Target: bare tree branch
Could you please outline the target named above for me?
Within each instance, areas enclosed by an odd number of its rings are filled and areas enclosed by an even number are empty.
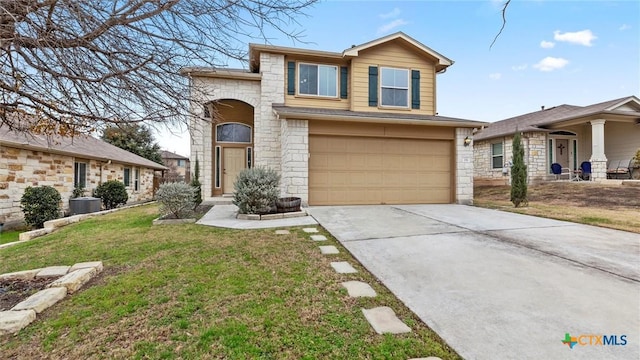
[[[15,128],[34,128],[48,132],[92,132],[120,122],[143,122],[150,126],[172,123],[184,122],[189,112],[187,80],[178,74],[180,68],[192,66],[223,66],[232,60],[247,61],[246,43],[260,38],[268,42],[268,29],[276,30],[294,39],[300,39],[299,24],[296,19],[316,0],[0,0],[0,125]]]
[[[506,11],[511,1],[512,0],[507,0],[504,4],[501,13],[502,11],[502,25],[498,33],[493,40],[490,46],[490,50],[496,41],[503,31],[506,25]]]

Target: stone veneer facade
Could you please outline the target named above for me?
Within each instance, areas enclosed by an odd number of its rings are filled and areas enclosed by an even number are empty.
[[[68,208],[68,200],[74,188],[74,162],[79,161],[87,163],[86,186],[86,195],[90,196],[92,191],[102,182],[112,180],[123,181],[124,168],[132,166],[115,163],[108,164],[94,160],[62,155],[39,151],[35,151],[3,146],[0,146],[0,220],[9,228],[20,224],[24,217],[20,205],[20,200],[27,186],[41,186],[46,185],[54,187],[60,193],[62,200],[60,206],[61,210],[66,212]],[[140,167],[140,184],[138,192],[133,190],[133,184],[127,188],[130,202],[135,202],[153,199],[153,186],[154,170]]]
[[[510,184],[510,173],[508,164],[512,162],[513,156],[512,146],[513,136],[507,136],[499,138],[474,142],[474,180],[478,183],[505,184]],[[530,132],[522,134],[523,144],[525,152],[525,165],[527,165],[528,183],[534,183],[546,180],[550,177],[548,170],[546,148],[546,134],[541,132]],[[499,169],[492,169],[491,148],[491,144],[501,141],[503,144],[503,161],[506,166]]]
[[[456,194],[455,199],[456,203],[460,204],[471,205],[473,202],[473,168],[474,164],[473,159],[473,145],[464,146],[464,141],[466,137],[472,138],[472,129],[468,128],[456,128],[455,135],[455,141],[456,157],[455,162],[456,166],[455,179],[455,188]]]

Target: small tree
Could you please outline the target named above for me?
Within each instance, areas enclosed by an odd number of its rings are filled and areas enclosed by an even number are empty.
[[[101,198],[105,209],[113,209],[120,205],[124,205],[128,200],[128,195],[124,184],[116,180],[111,180],[101,184],[95,189],[94,194],[97,197]]]
[[[39,187],[27,187],[20,201],[22,210],[25,218],[25,222],[32,227],[41,228],[43,227],[44,222],[55,219],[59,217],[59,204],[61,200],[60,193],[54,188],[50,186],[41,186]]]
[[[513,153],[513,164],[511,168],[511,201],[515,207],[524,206],[528,205],[527,194],[527,169],[524,163],[524,149],[522,145],[520,132],[516,132],[515,136],[514,136],[512,145]]]
[[[160,210],[162,214],[171,214],[178,219],[185,217],[194,207],[194,195],[195,189],[191,186],[182,182],[170,183],[161,184],[156,194],[156,198],[160,204]]]
[[[191,184],[190,184],[194,189],[194,202],[193,209],[195,210],[202,202],[202,197],[201,184],[199,181],[199,165],[198,156],[196,155],[195,163],[194,168],[194,173],[192,177]]]

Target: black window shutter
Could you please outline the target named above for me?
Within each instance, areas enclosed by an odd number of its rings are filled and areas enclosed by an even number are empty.
[[[346,67],[341,67],[340,70],[340,98],[345,99],[347,99],[348,95],[348,68]]]
[[[375,107],[378,103],[378,68],[375,66],[370,66],[369,69],[369,106]]]
[[[295,95],[295,62],[291,61],[292,62],[288,62],[288,66],[287,85],[288,83],[287,90],[287,94],[290,95]]]
[[[420,109],[420,71],[416,70],[412,70],[412,77],[411,75],[412,81],[412,93],[411,91],[412,97],[412,109]]]

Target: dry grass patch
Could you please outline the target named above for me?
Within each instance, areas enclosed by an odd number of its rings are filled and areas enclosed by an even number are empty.
[[[14,337],[0,338],[0,358],[28,359],[39,358],[63,359],[140,358],[191,359],[199,358],[224,359],[266,358],[281,359],[403,359],[428,356],[455,359],[459,357],[355,260],[328,233],[323,232],[330,240],[322,244],[334,244],[342,250],[340,255],[322,256],[316,243],[298,227],[289,235],[275,235],[274,230],[228,230],[189,224],[174,226],[150,226],[158,210],[154,205],[126,210],[70,226],[50,235],[0,251],[0,272],[97,259],[104,261],[105,271],[100,278],[79,292],[50,308],[30,326]],[[414,330],[411,334],[381,336],[376,334],[361,313],[361,308],[390,305],[402,320]],[[351,299],[339,283],[348,279],[369,282],[380,295],[374,299]],[[356,274],[336,274],[328,263],[341,260],[350,262],[360,271]]]
[[[589,182],[552,182],[538,185],[529,186],[528,193],[529,203],[528,207],[514,208],[510,201],[510,188],[506,186],[479,186],[474,188],[474,204],[478,206],[574,222],[640,233],[640,186],[612,185]]]

